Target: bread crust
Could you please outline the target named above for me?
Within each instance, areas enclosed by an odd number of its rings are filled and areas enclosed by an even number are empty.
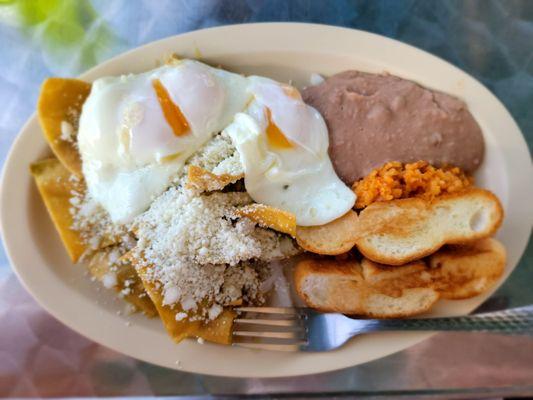
[[[359,235],[356,241],[357,248],[364,256],[376,262],[389,265],[401,265],[427,256],[437,251],[445,244],[468,244],[493,235],[502,224],[504,213],[501,204],[497,197],[489,191],[478,188],[470,188],[462,192],[444,195],[430,201],[419,198],[412,198],[373,203],[362,211],[359,216]],[[450,231],[436,239],[427,235],[425,244],[419,250],[396,255],[388,254],[370,243],[370,239],[381,235],[390,238],[415,238],[421,228],[431,230],[445,229],[441,226],[431,226],[432,219],[437,219],[436,212],[442,212],[443,208],[449,208],[449,212],[453,213],[453,208],[466,201],[483,201],[491,206],[487,229],[468,232]]]
[[[294,272],[295,290],[308,306],[323,312],[333,312],[377,318],[403,318],[429,311],[439,298],[454,299],[464,299],[476,296],[493,287],[503,275],[506,255],[504,246],[495,239],[488,238],[466,245],[458,245],[446,246],[426,259],[415,261],[399,266],[382,265],[365,258],[360,263],[352,256],[339,257],[335,258],[310,256],[297,264]]]
[[[354,246],[358,236],[358,216],[352,209],[339,218],[324,225],[305,227],[297,226],[296,231],[296,239],[301,248],[316,254],[329,255],[337,255],[345,253],[351,250]]]
[[[447,246],[429,257],[427,261],[430,273],[434,282],[434,286],[441,294],[442,298],[458,300],[470,298],[478,295],[492,288],[500,279],[504,272],[506,263],[506,249],[497,239],[487,238],[468,245],[461,245]]]
[[[330,258],[309,258],[299,262],[294,272],[295,287],[298,294],[305,302],[309,306],[321,312],[338,312],[351,315],[357,315],[375,318],[403,318],[427,312],[439,298],[439,294],[430,286],[422,287],[411,287],[407,285],[395,293],[383,293],[379,285],[372,285],[366,280],[360,263],[354,259],[341,260]],[[373,304],[380,302],[387,302],[389,306],[406,297],[424,298],[424,303],[412,305],[410,310],[405,308],[393,309],[380,309]],[[309,288],[309,280],[324,284],[314,290]]]

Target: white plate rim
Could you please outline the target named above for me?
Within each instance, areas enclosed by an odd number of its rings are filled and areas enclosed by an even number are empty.
[[[351,343],[345,348],[336,352],[319,354],[298,354],[266,353],[213,345],[199,345],[191,340],[175,346],[176,358],[164,358],[164,353],[140,349],[132,347],[132,341],[123,338],[133,336],[133,343],[139,338],[150,337],[150,329],[143,326],[124,328],[122,316],[115,318],[107,312],[99,315],[106,320],[100,327],[90,326],[81,318],[73,316],[73,308],[81,304],[91,310],[97,310],[76,300],[75,292],[70,288],[62,288],[62,293],[75,294],[69,307],[58,307],[57,299],[53,302],[49,293],[32,278],[32,269],[26,265],[31,259],[21,240],[29,228],[21,226],[19,230],[10,228],[28,216],[16,208],[27,201],[27,193],[17,191],[20,176],[11,172],[21,170],[21,164],[28,161],[17,158],[33,141],[30,133],[35,131],[37,123],[35,113],[22,128],[6,160],[2,177],[0,200],[0,210],[2,234],[8,257],[14,270],[25,287],[47,311],[63,323],[93,340],[113,349],[139,359],[167,367],[198,373],[236,377],[269,377],[292,376],[323,372],[351,366],[378,358],[406,348],[430,336],[426,333],[388,333],[371,336],[372,346],[365,337],[359,344]],[[304,47],[314,38],[315,45],[330,39],[359,43],[363,46],[374,43],[396,54],[415,56],[450,74],[456,74],[475,90],[482,94],[501,119],[497,125],[508,130],[507,144],[513,151],[513,157],[505,160],[507,172],[523,168],[530,168],[528,148],[518,127],[503,105],[483,86],[473,78],[450,64],[428,53],[397,41],[367,32],[324,25],[297,23],[260,23],[223,26],[191,32],[155,41],[117,56],[93,68],[79,77],[87,79],[93,78],[101,71],[114,67],[122,60],[138,57],[143,54],[149,59],[151,54],[161,56],[161,49],[174,49],[177,43],[188,42],[189,51],[205,38],[246,36],[256,38],[274,37],[276,44],[274,50],[289,50],[299,43]],[[513,187],[522,187],[521,196],[511,196],[503,201],[506,206],[507,217],[520,222],[517,216],[529,199],[533,199],[526,174],[513,177],[513,182],[506,182]],[[529,232],[524,227],[532,222],[526,219],[522,224],[503,228],[509,235],[512,229],[517,236],[513,245],[513,251],[506,277],[516,265],[527,243]],[[493,291],[468,303],[468,312],[484,301]],[[247,367],[245,362],[250,359],[263,360],[263,366]],[[338,42],[324,53],[338,52]],[[113,329],[113,334],[102,333],[102,327]],[[363,342],[372,347],[372,351],[364,351]],[[198,361],[197,357],[209,357],[209,362]],[[174,363],[179,359],[180,365]]]

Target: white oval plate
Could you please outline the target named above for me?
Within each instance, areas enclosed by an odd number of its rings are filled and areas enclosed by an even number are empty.
[[[312,72],[328,75],[348,69],[392,73],[464,99],[484,131],[487,149],[485,161],[478,176],[478,182],[496,193],[505,205],[506,217],[499,234],[508,251],[507,277],[517,263],[526,246],[531,227],[530,208],[532,202],[531,187],[527,181],[531,168],[527,146],[515,122],[500,102],[483,86],[467,74],[434,56],[396,41],[361,31],[319,25],[270,23],[228,26],[197,31],[157,41],[113,58],[82,75],[81,79],[92,80],[101,76],[144,71],[154,67],[164,56],[175,52],[182,56],[196,57],[199,51],[205,61],[247,74],[259,74],[286,81],[292,80],[298,86],[306,85]],[[191,339],[175,345],[167,335],[158,319],[150,320],[140,315],[125,316],[121,311],[124,306],[111,292],[101,289],[87,278],[83,267],[74,265],[69,261],[28,172],[28,165],[49,153],[37,120],[34,114],[23,128],[12,148],[4,169],[1,198],[1,219],[3,236],[11,264],[26,288],[47,311],[68,326],[91,339],[115,350],[148,362],[191,372],[234,377],[279,377],[323,372],[364,363],[406,348],[428,337],[426,333],[383,333],[357,338],[340,350],[326,353],[292,353],[264,352],[210,344],[201,345]],[[466,314],[482,303],[491,293],[464,301],[441,301],[431,315]]]

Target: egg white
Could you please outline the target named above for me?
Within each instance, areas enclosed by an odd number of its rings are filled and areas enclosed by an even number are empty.
[[[83,171],[90,195],[108,211],[112,220],[121,223],[128,222],[148,208],[154,198],[163,192],[188,158],[215,134],[225,129],[235,144],[244,168],[246,190],[256,202],[274,206],[295,214],[298,224],[304,226],[324,224],[343,215],[354,205],[355,195],[335,174],[327,152],[329,143],[326,125],[320,114],[313,108],[305,104],[295,89],[266,78],[253,76],[247,78],[191,60],[185,60],[175,65],[167,65],[141,74],[99,79],[95,82],[82,110],[78,135],[78,142],[83,164]],[[188,133],[177,135],[167,120],[154,86],[154,80],[158,81],[186,120]],[[266,133],[269,124],[274,124],[291,145],[285,148],[277,148],[270,143]]]
[[[336,175],[327,152],[329,143],[326,125],[319,112],[307,105],[299,98],[293,98],[287,95],[279,83],[265,78],[250,77],[251,82],[249,88],[255,98],[244,112],[237,114],[232,124],[227,127],[225,131],[232,139],[238,151],[244,168],[246,190],[255,201],[285,210],[294,214],[298,225],[303,226],[323,225],[343,215],[352,208],[355,202],[355,194]],[[270,111],[272,120],[292,144],[291,148],[275,148],[269,144],[266,133],[269,122],[267,116],[267,107]]]
[[[223,129],[230,123],[237,112],[242,111],[250,100],[252,94],[247,90],[248,80],[242,76],[208,66],[195,61],[185,60],[175,65],[167,65],[141,74],[97,79],[93,84],[91,92],[84,105],[80,119],[78,135],[78,143],[83,165],[83,172],[90,195],[105,208],[114,222],[127,222],[148,208],[151,202],[168,187],[172,178],[183,166],[185,160],[215,134]],[[189,124],[190,134],[177,137],[166,120],[153,85],[155,79],[159,80],[168,93],[173,103],[177,105]]]

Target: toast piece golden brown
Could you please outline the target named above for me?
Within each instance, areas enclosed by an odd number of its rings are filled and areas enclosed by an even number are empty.
[[[504,272],[506,254],[503,245],[495,239],[488,238],[466,245],[455,245],[444,247],[425,260],[420,260],[399,266],[390,266],[376,263],[365,258],[360,263],[352,259],[342,260],[330,258],[308,259],[297,264],[295,271],[295,285],[298,293],[309,306],[322,311],[349,314],[357,314],[382,318],[411,316],[429,310],[439,297],[449,299],[463,299],[473,297],[482,293],[494,286]]]
[[[502,206],[496,196],[489,191],[477,188],[471,188],[459,193],[441,196],[432,201],[414,198],[372,203],[359,214],[359,230],[356,245],[359,251],[366,257],[376,262],[389,265],[401,265],[424,257],[433,253],[445,244],[467,244],[492,235],[499,227],[503,218]]]
[[[72,173],[81,176],[81,159],[76,144],[76,135],[78,128],[79,115],[81,114],[82,106],[90,92],[91,88],[91,84],[77,79],[49,78],[42,84],[37,106],[38,118],[45,137],[52,150],[56,156],[66,168]]]
[[[296,290],[308,306],[324,312],[334,312],[378,318],[398,318],[411,316],[428,311],[439,298],[439,294],[431,287],[429,282],[421,287],[420,278],[415,276],[419,267],[415,265],[396,268],[389,277],[383,275],[378,278],[373,265],[369,264],[362,265],[354,259],[341,260],[329,258],[309,258],[297,263],[294,274]]]
[[[433,288],[433,282],[432,277],[428,271],[426,263],[421,260],[416,261],[400,266],[390,266],[376,263],[363,257],[361,264],[364,278],[368,285],[382,293],[394,297],[399,297],[404,289],[421,288]]]
[[[339,218],[324,225],[306,227],[298,226],[296,229],[296,239],[298,244],[304,249],[317,254],[328,255],[338,255],[348,252],[355,244],[358,232],[358,219],[357,215],[354,211],[350,210],[346,214]]]
[[[504,272],[506,260],[506,252],[504,247],[497,239],[487,238],[468,245],[454,245],[443,248],[428,258],[429,270],[434,283],[434,287],[438,290],[443,298],[450,299],[463,299],[473,297],[486,291],[496,284]]]

